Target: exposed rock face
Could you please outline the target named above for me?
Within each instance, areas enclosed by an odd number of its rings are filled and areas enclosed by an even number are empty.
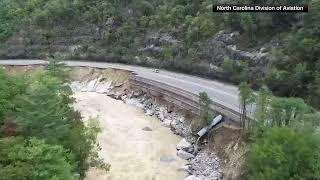
[[[234,60],[239,60],[246,61],[251,65],[258,65],[262,66],[267,64],[269,62],[270,58],[270,54],[271,48],[267,44],[265,45],[269,47],[261,47],[260,49],[248,51],[239,50],[236,45],[237,41],[239,41],[240,33],[238,32],[234,32],[230,33],[225,31],[221,31],[215,35],[212,39],[208,41],[208,48],[206,54],[210,57],[212,62],[217,65],[221,65],[225,57],[228,57]]]
[[[142,47],[137,50],[143,54],[143,55],[139,57],[138,56],[135,58],[136,62],[140,62],[144,61],[146,63],[150,65],[157,66],[161,66],[165,62],[163,61],[158,59],[159,55],[163,55],[165,49],[167,48],[171,48],[178,47],[181,43],[173,36],[167,33],[150,33],[145,38],[143,47]]]
[[[224,31],[221,31],[219,32],[215,35],[214,40],[222,42],[227,45],[233,44],[236,43],[237,40],[239,40],[240,34],[241,33],[237,32],[228,33]]]
[[[112,86],[112,82],[108,81],[100,81],[100,79],[92,79],[94,80],[90,80],[82,82],[76,81],[72,82],[70,86],[73,91],[90,92],[107,93],[111,90]]]
[[[155,33],[148,35],[146,39],[146,44],[153,44],[155,46],[172,45],[176,46],[179,42],[179,41],[169,34],[167,33]]]

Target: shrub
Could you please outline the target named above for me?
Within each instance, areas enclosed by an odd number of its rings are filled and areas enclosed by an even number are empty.
[[[252,147],[248,157],[247,165],[249,169],[244,179],[253,180],[282,180],[286,179],[295,180],[315,180],[320,178],[320,139],[312,130],[303,128],[299,129],[285,127],[281,128],[276,128],[271,128],[266,130],[261,137],[258,137]]]

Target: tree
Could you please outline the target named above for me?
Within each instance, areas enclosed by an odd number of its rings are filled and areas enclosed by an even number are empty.
[[[208,14],[203,14],[195,16],[196,17],[188,16],[186,17],[187,29],[186,37],[187,43],[189,45],[195,42],[197,42],[209,37],[209,36],[214,34],[218,29],[214,23],[214,20],[212,19],[212,15],[207,13]]]
[[[273,97],[271,100],[269,110],[268,110],[266,119],[268,126],[272,126],[270,127],[276,126],[280,127],[285,126],[291,126],[295,123],[299,121],[303,121],[303,117],[304,115],[312,112],[312,108],[311,108],[300,98],[293,98]]]
[[[87,1],[85,0],[76,0],[75,2],[80,13],[83,13],[85,19],[95,25],[97,29],[98,39],[99,40],[103,39],[104,38],[104,34],[106,30],[106,26],[108,18],[113,18],[116,14],[116,5],[117,1],[115,0],[108,1],[100,0]]]
[[[280,51],[273,62],[273,68],[275,73],[269,73],[272,75],[268,77],[268,85],[276,95],[285,96],[292,96],[301,97],[311,102],[314,107],[318,107],[317,94],[318,74],[320,71],[319,67],[320,61],[320,24],[318,20],[320,17],[320,1],[316,0],[310,1],[310,12],[303,16],[302,26],[289,34],[287,46],[280,50]]]
[[[22,77],[13,77],[9,76],[2,70],[0,70],[0,125],[5,114],[12,110],[14,107],[14,105],[12,101],[16,96],[24,92],[28,82],[26,82],[26,79]]]
[[[315,72],[315,76],[314,74],[315,79],[313,83],[309,84],[308,88],[309,92],[308,102],[309,102],[315,107],[319,109],[320,107],[320,99],[318,98],[314,98],[316,97],[320,97],[320,72]]]
[[[51,58],[49,59],[49,63],[46,68],[48,70],[48,74],[53,77],[57,77],[58,78],[64,82],[66,82],[68,80],[69,74],[69,70],[66,65],[63,61],[61,57],[54,57],[56,58]]]
[[[22,19],[24,26],[28,27],[28,28],[32,27],[33,32],[39,33],[37,35],[43,37],[45,42],[46,49],[50,57],[53,53],[54,37],[58,37],[61,32],[61,24],[66,23],[70,19],[75,16],[75,14],[71,6],[72,5],[71,0],[52,0],[48,1],[42,0],[29,0],[24,3],[24,11],[25,13]],[[68,18],[65,17],[70,17]]]
[[[303,99],[299,98],[287,97],[281,97],[273,96],[266,86],[263,86],[259,91],[259,92],[255,99],[256,110],[254,116],[256,121],[260,127],[272,127],[279,126],[277,127],[289,126],[291,127],[297,124],[303,124],[304,118],[305,115],[313,113],[315,110],[305,103]]]
[[[294,180],[303,179],[320,179],[320,140],[318,135],[316,135],[312,129],[301,128],[297,129],[285,127],[281,128],[273,128],[267,129],[266,132],[253,143],[248,158],[247,165],[248,171],[244,179],[253,180],[277,180],[290,179]]]
[[[221,66],[225,75],[225,78],[230,81],[232,81],[238,83],[245,81],[249,81],[249,68],[247,63],[233,60],[228,57],[224,57],[224,58],[223,62]]]
[[[15,180],[19,179],[32,180],[41,180],[45,179],[52,180],[74,180],[76,179],[73,174],[73,167],[68,163],[68,159],[71,158],[70,156],[63,147],[56,145],[52,145],[46,144],[44,140],[39,140],[35,138],[32,138],[25,140],[22,138],[16,138],[12,137],[10,138],[6,138],[0,139],[0,179],[5,180]]]
[[[233,60],[232,60],[228,57],[224,57],[224,62],[223,60],[222,68],[224,71],[226,73],[230,75],[235,72],[235,67],[236,65]]]
[[[5,40],[13,34],[16,30],[18,25],[19,25],[19,21],[23,14],[22,8],[19,5],[16,1],[10,0],[1,0],[0,3],[0,41],[4,41]]]
[[[24,136],[32,136],[40,138],[45,138],[48,142],[57,144],[61,139],[67,138],[70,126],[70,119],[68,119],[68,114],[72,112],[71,107],[65,101],[64,97],[59,93],[63,85],[57,78],[46,75],[38,75],[39,77],[35,78],[26,91],[24,95],[17,96],[14,102],[15,104],[14,118],[16,123],[17,123],[20,131]],[[55,132],[59,132],[58,134]]]
[[[246,13],[241,13],[240,16],[241,19],[240,20],[241,27],[247,32],[251,39],[252,40],[254,40],[254,37],[253,37],[255,33],[257,27],[255,23],[254,16],[253,18],[252,14]]]
[[[268,109],[270,105],[271,97],[272,99],[272,94],[266,86],[262,86],[260,89],[256,98],[256,104],[255,119],[260,125],[265,125],[265,121],[266,121],[268,117],[267,116]]]
[[[35,137],[45,139],[48,144],[57,144],[62,146],[69,151],[73,155],[73,159],[70,160],[70,164],[74,165],[77,173],[83,178],[88,167],[88,161],[92,147],[92,140],[88,141],[88,137],[85,133],[87,130],[81,121],[80,122],[81,117],[78,113],[74,111],[71,105],[72,100],[68,91],[66,91],[66,85],[59,78],[44,74],[39,74],[35,77],[34,77],[25,92],[14,99],[14,110],[11,114],[11,122],[17,123],[17,131],[18,135],[22,135],[25,137]]]
[[[199,94],[200,113],[200,117],[203,123],[201,124],[206,125],[210,124],[211,120],[210,118],[211,118],[209,111],[210,111],[210,105],[212,101],[209,97],[206,92],[202,92],[200,93]]]
[[[240,115],[241,127],[245,128],[246,127],[247,113],[247,106],[254,102],[254,93],[252,89],[250,88],[249,84],[245,83],[241,83],[239,86],[240,105],[241,117]],[[249,117],[247,124],[247,128],[250,128],[250,119]]]

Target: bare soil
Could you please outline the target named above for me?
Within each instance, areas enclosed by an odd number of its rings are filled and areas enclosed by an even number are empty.
[[[241,129],[234,128],[225,126],[223,126],[215,130],[210,132],[209,136],[209,140],[208,144],[211,151],[216,152],[219,158],[224,160],[223,165],[223,169],[224,179],[229,180],[235,180],[240,179],[243,172],[244,164],[246,155],[249,149],[248,145],[245,142],[242,135]]]

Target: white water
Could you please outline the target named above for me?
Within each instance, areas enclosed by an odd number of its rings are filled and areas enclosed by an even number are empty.
[[[74,97],[76,98],[75,108],[80,111],[85,120],[91,117],[99,116],[100,125],[103,130],[98,136],[99,143],[102,149],[99,155],[111,164],[111,171],[106,174],[103,171],[92,169],[88,172],[87,180],[183,180],[186,174],[178,169],[184,166],[186,162],[176,156],[176,144],[179,142],[180,138],[172,133],[168,128],[162,127],[157,119],[153,117],[146,116],[141,109],[110,98],[103,94],[99,94],[94,92],[76,92]],[[143,131],[143,127],[150,127],[153,131]]]

